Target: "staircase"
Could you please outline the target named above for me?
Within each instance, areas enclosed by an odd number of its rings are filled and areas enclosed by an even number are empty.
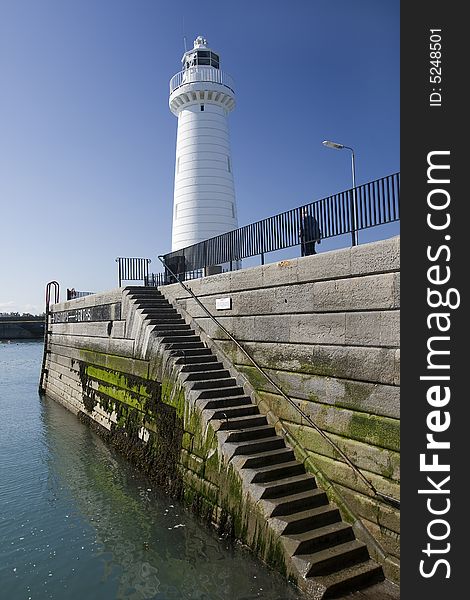
[[[299,586],[312,594],[314,598],[330,598],[373,584],[384,579],[381,566],[371,559],[366,545],[355,538],[352,527],[342,521],[338,508],[329,503],[326,493],[317,487],[315,477],[305,471],[304,465],[296,460],[293,452],[260,412],[257,405],[224,367],[217,357],[201,340],[163,295],[154,288],[127,287],[128,297],[142,316],[153,335],[160,338],[161,348],[168,351],[178,367],[186,389],[196,394],[198,406],[205,412],[221,442],[232,457],[232,463],[243,472],[243,480],[248,481],[251,496],[261,503],[270,525],[280,533],[285,550],[286,561],[297,576]]]

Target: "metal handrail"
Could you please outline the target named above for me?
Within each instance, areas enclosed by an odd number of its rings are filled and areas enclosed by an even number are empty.
[[[186,286],[182,280],[165,263],[165,257],[159,255],[158,258],[175,279],[191,296],[209,317],[228,337],[243,353],[253,365],[288,403],[325,439],[353,470],[363,482],[374,494],[390,505],[399,508],[400,504],[399,500],[378,491],[375,487],[372,482],[367,479],[359,469],[336,443],[295,403],[263,369],[242,345],[206,307],[199,299],[190,288]]]
[[[216,83],[225,86],[234,92],[234,82],[232,77],[227,73],[209,66],[195,66],[179,72],[172,77],[170,81],[170,95],[178,88],[188,83],[205,82]]]
[[[397,221],[400,217],[399,195],[400,183],[400,173],[395,173],[379,179],[287,211],[164,255],[166,264],[178,273],[187,273],[212,266],[236,262],[242,259],[260,255],[263,265],[265,254],[271,252],[288,248],[305,242],[302,235],[303,212],[318,226],[320,240],[329,238]]]

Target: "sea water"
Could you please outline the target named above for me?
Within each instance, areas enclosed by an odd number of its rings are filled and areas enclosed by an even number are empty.
[[[47,397],[40,398],[37,391],[43,350],[42,342],[0,343],[0,598],[7,600],[148,600],[255,600],[294,600],[300,597],[295,589],[253,557],[246,549],[218,538],[216,531],[200,522],[179,503],[154,487],[112,448],[62,406]]]

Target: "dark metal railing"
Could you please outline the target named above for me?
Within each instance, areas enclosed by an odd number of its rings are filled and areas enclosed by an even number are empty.
[[[400,217],[399,198],[400,174],[396,173],[356,187],[251,224],[168,254],[162,257],[169,270],[177,274],[179,278],[188,279],[190,273],[197,272],[212,266],[228,264],[231,270],[236,262],[242,259],[260,255],[262,265],[266,254],[315,240],[306,240],[302,232],[305,214],[314,221],[317,232],[314,237],[318,239],[325,239],[397,221]],[[165,283],[171,282],[171,278],[166,277]]]
[[[166,284],[167,282],[167,277],[165,277],[165,273],[150,273],[145,277],[144,282],[144,286],[151,287],[158,287]]]
[[[168,269],[163,273],[151,273],[145,278],[144,282],[144,286],[149,287],[157,287],[171,283],[175,283],[177,280],[171,273]],[[205,272],[201,269],[185,273],[185,280],[197,279],[202,277]]]
[[[149,274],[148,271],[148,266],[151,262],[151,260],[146,258],[129,258],[119,257],[115,259],[118,264],[118,275],[119,287],[121,287],[123,281],[141,281],[144,286],[145,281]]]

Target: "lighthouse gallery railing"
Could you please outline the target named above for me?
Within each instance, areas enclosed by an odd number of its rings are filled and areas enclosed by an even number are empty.
[[[216,83],[229,88],[233,93],[234,89],[234,83],[232,78],[228,73],[212,67],[197,66],[195,67],[191,67],[174,75],[170,81],[170,94],[178,88],[188,83],[207,82]]]
[[[322,239],[329,238],[397,221],[400,217],[399,197],[400,185],[400,174],[396,173],[339,193],[251,224],[168,254],[161,256],[167,266],[184,279],[192,278],[196,272],[201,276],[202,270],[208,267],[226,264],[232,265],[242,259],[260,255],[262,264],[266,253],[284,249],[301,244],[300,233],[302,213],[306,209],[308,214],[314,217],[318,223]],[[162,273],[156,285],[160,285],[167,282]]]

